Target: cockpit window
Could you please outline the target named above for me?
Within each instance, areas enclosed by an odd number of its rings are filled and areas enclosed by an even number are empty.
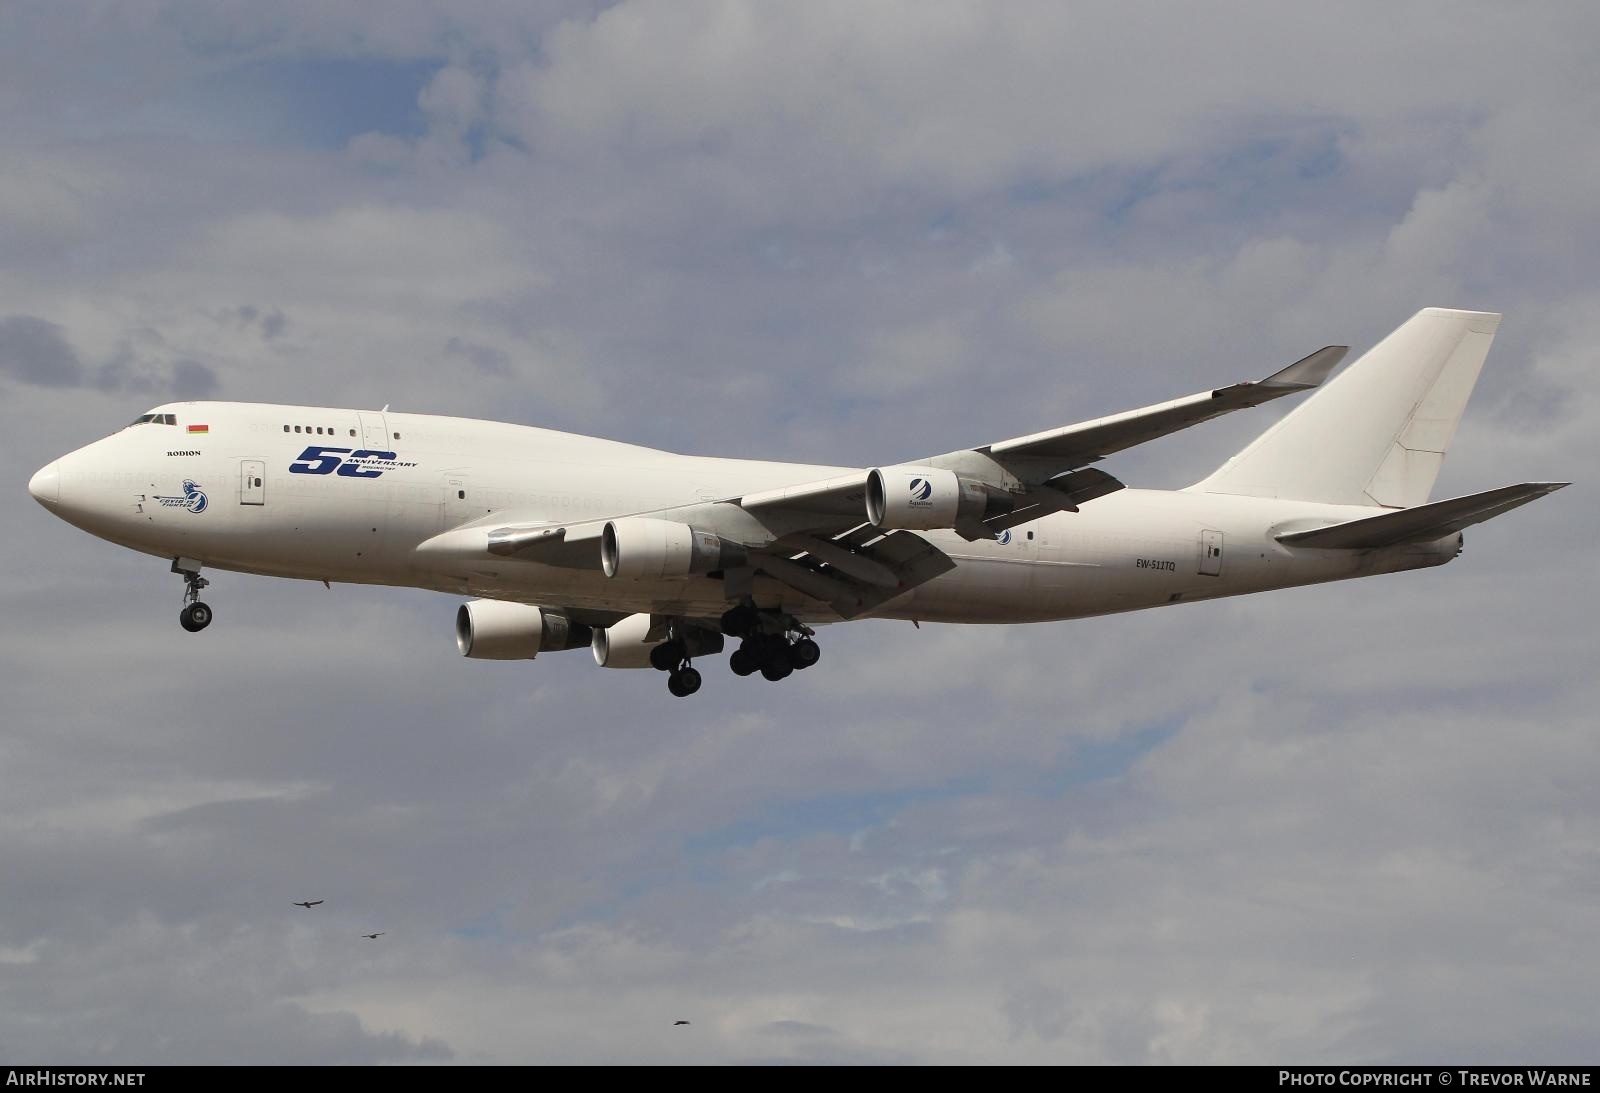
[[[176,415],[172,413],[148,413],[140,416],[130,423],[130,427],[147,423],[176,426]]]

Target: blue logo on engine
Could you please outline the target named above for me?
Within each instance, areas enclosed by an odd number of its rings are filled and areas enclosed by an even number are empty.
[[[910,479],[909,490],[913,502],[925,502],[930,498],[933,491],[932,481],[921,477]]]
[[[208,497],[193,480],[183,480],[183,496],[171,496],[153,495],[153,499],[164,508],[183,508],[192,513],[198,514],[204,512],[208,505]]]
[[[1008,529],[1000,532],[996,537],[996,541],[1000,546],[1008,545],[1012,539],[1012,532]]]

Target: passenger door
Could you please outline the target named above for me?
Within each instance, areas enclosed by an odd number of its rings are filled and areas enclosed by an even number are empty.
[[[265,493],[265,462],[260,460],[242,460],[240,475],[240,505],[264,505]]]
[[[466,474],[450,473],[445,476],[445,491],[442,526],[446,529],[458,526],[478,515],[483,515],[484,509],[476,504],[476,499],[472,496]]]
[[[1223,532],[1204,529],[1200,535],[1199,551],[1200,551],[1198,571],[1200,575],[1220,576],[1223,560]]]

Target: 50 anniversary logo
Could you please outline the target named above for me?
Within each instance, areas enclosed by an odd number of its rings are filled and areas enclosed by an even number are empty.
[[[335,447],[309,446],[288,468],[291,473],[321,475],[335,473],[342,477],[361,478],[378,478],[387,470],[416,467],[415,462],[398,461],[396,452]]]

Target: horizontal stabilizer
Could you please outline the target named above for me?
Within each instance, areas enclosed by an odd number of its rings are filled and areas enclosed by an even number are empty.
[[[1277,536],[1278,540],[1288,545],[1324,549],[1356,549],[1381,547],[1410,542],[1432,541],[1494,517],[1568,485],[1564,482],[1519,484],[1311,530],[1292,532]]]

